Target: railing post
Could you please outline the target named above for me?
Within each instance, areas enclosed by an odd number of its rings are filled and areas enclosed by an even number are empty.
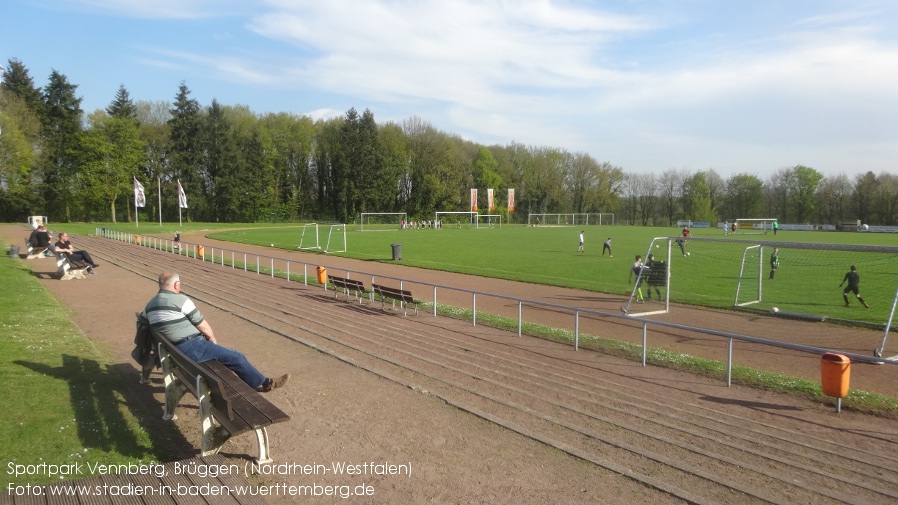
[[[433,285],[433,313],[434,317],[437,317],[437,287]]]
[[[518,337],[522,337],[522,303],[519,299],[518,304]]]
[[[644,321],[642,331],[642,366],[644,367],[646,366],[647,350],[647,329],[648,323]]]
[[[472,322],[473,326],[476,326],[476,293],[472,293]]]
[[[579,310],[575,312],[575,351],[579,350]]]
[[[733,338],[728,338],[728,345],[727,368],[727,386],[729,387],[731,386],[732,372],[732,364],[733,342]]]

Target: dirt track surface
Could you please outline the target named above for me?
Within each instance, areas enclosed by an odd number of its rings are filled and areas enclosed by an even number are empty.
[[[124,384],[137,394],[131,409],[157,423],[176,457],[191,457],[199,443],[194,401],[185,397],[177,427],[161,422],[161,387],[157,374],[152,388],[137,384],[137,372],[130,360],[134,315],[156,291],[155,278],[163,268],[179,271],[185,288],[215,329],[220,343],[243,351],[264,373],[293,373],[291,384],[269,396],[293,418],[270,429],[275,461],[298,464],[384,462],[412,465],[411,476],[271,475],[260,480],[269,483],[371,484],[377,492],[360,503],[894,503],[898,496],[898,429],[894,421],[844,411],[836,415],[832,404],[821,405],[638,363],[424,313],[403,317],[400,311],[382,311],[380,304],[336,299],[331,291],[104,239],[78,237],[74,242],[101,261],[100,275],[65,283],[50,278],[51,260],[30,260],[33,270],[68,309],[85,334],[110,350],[122,371]],[[275,256],[325,262],[331,272],[340,268],[611,311],[622,304],[612,296],[377,264],[275,251]],[[815,324],[757,318],[723,312],[681,309],[664,318],[746,333],[763,325],[812,345],[868,354],[882,335]],[[735,344],[736,363],[819,380],[819,358],[777,348]],[[649,337],[649,344],[722,360],[726,355],[726,343],[706,337],[666,331]],[[852,387],[894,395],[897,367],[857,365],[852,371]],[[607,320],[580,318],[581,331],[640,343],[642,328]],[[252,435],[242,435],[224,445],[228,456],[241,461],[257,453]],[[517,305],[478,296],[477,310],[517,314]],[[542,317],[572,327],[571,315],[527,308]],[[441,294],[440,302],[470,306],[470,295]],[[249,246],[221,245],[204,238],[204,245],[271,255]],[[11,243],[21,243],[22,227],[1,230]],[[291,503],[289,498],[269,498],[272,503]]]

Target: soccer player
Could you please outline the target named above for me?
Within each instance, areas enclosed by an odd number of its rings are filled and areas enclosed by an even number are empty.
[[[652,291],[654,290],[660,302],[662,298],[659,286],[665,286],[666,276],[666,264],[662,261],[656,261],[654,254],[649,254],[646,261],[643,276],[648,277],[647,282],[648,300],[652,301]]]
[[[771,270],[769,275],[769,279],[774,279],[775,272],[777,268],[779,263],[778,258],[778,248],[774,248],[770,258],[770,264]]]
[[[579,235],[579,245],[578,252],[584,252],[584,231],[581,231]]]
[[[678,237],[676,240],[676,244],[683,254],[683,256],[688,256],[688,255],[685,250],[685,246],[686,240],[682,237]]]
[[[641,285],[644,279],[640,276],[644,267],[641,255],[636,255],[634,264],[630,267],[630,273],[628,279],[628,285],[632,283],[634,275],[636,276],[636,284],[633,291],[636,295],[636,299],[637,303],[643,303],[644,299],[642,294]]]
[[[839,286],[840,288],[847,281],[847,285],[843,291],[843,297],[845,304],[845,308],[850,306],[847,295],[849,291],[853,292],[858,300],[867,308],[870,306],[864,300],[859,293],[859,275],[857,274],[855,265],[851,265],[850,270],[844,277]]]
[[[605,255],[605,251],[607,250],[609,254],[609,258],[613,258],[612,253],[611,246],[611,242],[612,238],[608,236],[608,239],[604,242],[603,246],[602,255],[603,257]]]

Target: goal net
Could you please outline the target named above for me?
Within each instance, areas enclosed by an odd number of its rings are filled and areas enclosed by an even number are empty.
[[[301,250],[320,250],[319,239],[319,234],[318,223],[308,223],[303,225],[298,247]]]
[[[402,229],[408,222],[407,212],[394,212],[392,213],[361,213],[360,218],[360,226],[359,231],[394,231]]]
[[[776,218],[753,218],[751,219],[737,219],[734,221],[735,229],[735,233],[744,234],[766,234],[773,230],[773,223],[778,221]]]
[[[693,237],[686,239],[679,237],[656,237],[642,256],[644,260],[652,253],[657,260],[666,260],[666,279],[656,284],[660,289],[661,303],[653,286],[652,301],[647,288],[652,270],[645,271],[641,286],[642,303],[637,301],[641,294],[634,289],[622,310],[631,315],[644,315],[672,310],[668,301],[702,306],[756,311],[773,316],[808,321],[831,321],[883,329],[883,344],[877,347],[882,352],[898,302],[898,247],[816,243],[759,241],[750,239]],[[860,278],[859,293],[870,308],[865,307],[852,291],[847,292],[848,308],[842,294],[847,283],[840,285],[853,264]],[[891,346],[885,346],[888,355],[898,354],[898,341]],[[772,259],[775,251],[777,261],[774,269]]]
[[[497,214],[481,214],[477,216],[477,221],[476,228],[492,228],[494,227],[501,228],[502,224],[502,216]]]
[[[346,224],[333,224],[329,226],[327,241],[323,253],[339,253],[347,251],[346,228]]]
[[[544,225],[549,226],[566,226],[615,225],[614,213],[530,213],[528,216],[528,226],[535,226]]]
[[[462,211],[458,212],[448,211],[437,211],[435,214],[435,220],[439,228],[476,228],[478,221],[478,212]]]

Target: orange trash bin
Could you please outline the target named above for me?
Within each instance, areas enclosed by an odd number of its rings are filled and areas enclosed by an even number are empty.
[[[824,353],[821,358],[821,385],[824,394],[831,397],[838,398],[844,397],[848,394],[850,379],[850,359],[846,356],[834,353]]]
[[[198,245],[197,248],[197,254],[200,258],[204,258],[204,246],[202,245]]]
[[[135,241],[136,245],[140,245],[141,242],[140,235],[135,235]]]
[[[316,269],[318,282],[323,285],[326,284],[327,276],[326,272],[326,268],[322,266],[318,266]]]

